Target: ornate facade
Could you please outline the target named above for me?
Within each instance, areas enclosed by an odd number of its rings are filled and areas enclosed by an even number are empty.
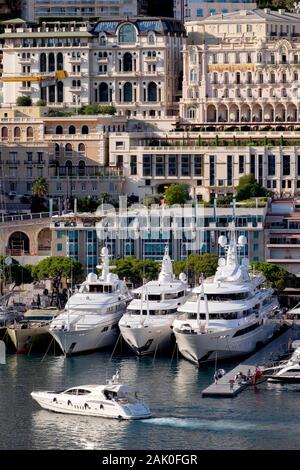
[[[266,9],[239,12],[213,16],[202,21],[186,23],[189,36],[189,44],[184,50],[184,71],[183,94],[180,107],[181,116],[184,122],[199,123],[263,123],[298,122],[300,118],[299,84],[300,76],[300,14],[285,13],[284,9],[277,12]]]
[[[78,108],[87,104],[115,105],[118,113],[131,117],[143,118],[163,117],[178,114],[178,108],[182,75],[182,47],[185,41],[185,30],[178,20],[155,18],[139,18],[132,20],[122,20],[100,21],[93,26],[87,23],[46,23],[39,27],[30,27],[26,25],[11,25],[0,37],[4,41],[3,52],[3,105],[15,105],[19,96],[30,96],[34,104],[41,101],[53,107],[69,107]]]

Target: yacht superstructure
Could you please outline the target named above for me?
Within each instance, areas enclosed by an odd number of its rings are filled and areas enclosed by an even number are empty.
[[[249,272],[249,260],[244,257],[239,264],[238,255],[238,250],[244,248],[247,242],[245,236],[240,236],[237,243],[235,227],[233,222],[229,244],[225,236],[219,237],[219,243],[227,253],[226,258],[219,258],[218,267],[214,277],[201,282],[200,286],[193,289],[193,293],[186,303],[178,308],[181,315],[174,322],[174,332],[179,350],[185,358],[197,364],[216,359],[223,359],[249,353],[255,350],[257,346],[267,341],[279,327],[280,323],[276,317],[278,313],[278,300],[272,296],[273,292],[272,288],[263,286],[265,279],[261,274],[256,275]]]
[[[173,273],[172,263],[166,247],[158,280],[151,281],[144,285],[133,291],[134,298],[127,308],[127,312],[121,319],[119,323],[120,330],[124,339],[135,353],[139,355],[145,355],[154,353],[158,350],[166,349],[171,343],[172,329],[172,325],[177,313],[177,308],[185,302],[188,292],[187,277],[182,272],[177,280]]]
[[[125,283],[119,279],[116,274],[110,273],[108,248],[104,247],[101,252],[102,262],[102,273],[99,278],[95,273],[89,273],[86,280],[81,285],[78,292],[70,297],[67,307],[64,312],[52,321],[49,331],[61,347],[62,351],[67,355],[93,350],[110,346],[114,344],[119,334],[118,323],[124,313],[129,302],[132,298]]]

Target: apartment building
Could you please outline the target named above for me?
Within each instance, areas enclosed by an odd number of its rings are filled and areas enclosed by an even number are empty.
[[[41,18],[55,17],[64,19],[66,17],[80,18],[99,17],[119,17],[134,16],[145,13],[145,0],[22,0],[22,17],[28,21],[37,21]]]
[[[230,12],[234,12],[238,11],[242,9],[252,9],[256,8],[256,3],[250,0],[173,0],[174,13],[174,17],[181,20],[182,22],[195,20],[205,18],[212,15],[221,14],[225,14]]]
[[[200,123],[294,123],[299,121],[300,42],[300,15],[291,13],[281,9],[277,11],[256,9],[211,16],[205,19],[186,23],[189,40],[183,52],[184,70],[183,95],[180,106],[180,114],[183,122]]]
[[[53,255],[63,255],[79,260],[88,272],[92,271],[99,262],[101,247],[107,246],[113,259],[132,255],[142,259],[161,260],[164,254],[166,245],[168,245],[170,256],[175,260],[185,259],[191,253],[219,253],[224,254],[218,243],[218,236],[223,235],[228,235],[228,229],[233,217],[232,208],[204,207],[199,206],[197,209],[189,207],[180,212],[167,208],[158,207],[151,212],[144,209],[129,209],[125,211],[102,214],[85,214],[75,213],[52,217],[50,226],[52,234],[51,251]],[[237,207],[236,212],[236,224],[238,235],[245,235],[248,242],[240,255],[249,257],[251,261],[263,259],[264,253],[264,235],[263,228],[267,207],[255,208]],[[147,220],[151,222],[147,228]]]
[[[3,83],[3,106],[14,106],[19,96],[29,96],[34,104],[42,102],[57,108],[78,108],[90,104],[115,105],[118,114],[140,119],[161,118],[178,115],[182,81],[182,47],[186,40],[183,25],[177,20],[159,18],[139,17],[131,20],[117,19],[99,21],[93,25],[89,23],[44,23],[40,26],[17,24],[6,25],[5,31],[0,37],[3,44],[3,74],[0,79]]]

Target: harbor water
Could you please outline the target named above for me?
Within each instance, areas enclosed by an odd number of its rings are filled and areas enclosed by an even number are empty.
[[[0,429],[1,433],[0,448],[5,449],[143,449],[147,450],[164,449],[206,450],[221,449],[300,449],[300,443],[300,387],[296,385],[278,385],[265,383],[248,389],[233,399],[202,398],[201,391],[213,381],[214,364],[199,369],[184,359],[156,357],[155,361],[150,357],[138,358],[129,353],[117,353],[110,362],[110,352],[96,352],[92,354],[74,357],[33,355],[27,356],[7,354],[7,365],[0,365]],[[57,414],[40,408],[30,395],[32,390],[62,390],[72,386],[95,383],[102,384],[114,374],[118,367],[120,374],[120,381],[138,388],[141,397],[149,404],[153,415],[152,419],[130,422],[82,416]],[[236,362],[221,364],[227,370],[234,366]]]

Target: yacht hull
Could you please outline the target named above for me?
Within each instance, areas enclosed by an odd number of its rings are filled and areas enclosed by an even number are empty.
[[[49,325],[37,326],[39,327],[27,328],[24,329],[20,328],[8,327],[7,332],[18,354],[26,354],[33,350],[46,351],[46,349],[49,345],[52,340],[52,338],[49,332]]]
[[[162,351],[166,351],[171,348],[172,342],[172,323],[173,319],[157,323],[145,322],[142,324],[138,321],[134,323],[122,319],[119,326],[122,336],[125,341],[133,351],[133,352],[139,356],[151,355]]]
[[[174,331],[179,350],[183,357],[192,362],[198,364],[215,360],[229,359],[235,357],[248,354],[252,352],[257,348],[258,344],[267,342],[278,328],[278,323],[262,323],[258,328],[243,335],[234,337],[234,335],[238,330],[238,328],[234,328],[211,333],[184,333],[175,328]]]
[[[67,356],[109,347],[114,345],[119,335],[119,330],[116,326],[121,316],[122,315],[112,316],[107,320],[104,320],[100,323],[90,328],[82,328],[68,331],[61,329],[50,329],[50,332],[59,345],[64,354]]]

